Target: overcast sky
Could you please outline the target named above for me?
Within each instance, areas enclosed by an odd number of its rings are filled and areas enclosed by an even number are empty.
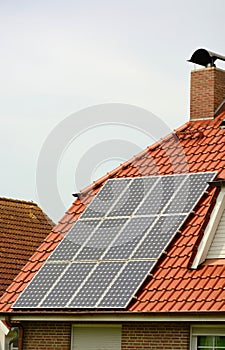
[[[225,31],[224,22],[225,4],[224,0],[188,0],[153,1],[149,0],[73,0],[6,1],[0,0],[0,94],[1,146],[0,150],[1,168],[0,196],[35,201],[55,220],[64,214],[54,209],[54,194],[50,200],[50,205],[40,200],[40,187],[37,192],[36,180],[37,162],[45,141],[60,122],[64,121],[70,115],[91,106],[110,103],[130,104],[148,110],[166,123],[171,130],[186,122],[189,118],[189,75],[194,66],[186,61],[196,49],[202,47],[225,55]],[[72,203],[73,198],[71,194],[75,192],[74,175],[76,166],[89,148],[93,147],[93,140],[99,137],[99,129],[94,136],[93,132],[86,139],[69,142],[61,156],[57,174],[58,191],[66,208]],[[106,138],[116,138],[130,142],[135,138],[139,148],[144,148],[153,141],[146,137],[114,128],[102,132]],[[124,154],[115,156],[110,155],[102,168],[95,163],[92,180],[125,158]],[[223,62],[218,64],[221,68],[225,67]],[[48,179],[48,169],[46,165],[46,179]],[[57,148],[58,138],[53,146]]]

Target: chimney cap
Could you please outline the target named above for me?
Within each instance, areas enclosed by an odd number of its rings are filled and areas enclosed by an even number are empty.
[[[187,61],[207,67],[215,67],[215,61],[218,59],[225,61],[225,56],[223,56],[219,54],[213,52],[202,48],[198,49],[192,54],[192,55],[191,59]]]

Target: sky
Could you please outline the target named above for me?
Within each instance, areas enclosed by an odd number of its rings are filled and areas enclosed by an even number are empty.
[[[73,0],[6,1],[0,0],[0,129],[1,145],[0,150],[1,170],[0,193],[2,197],[35,201],[56,222],[73,202],[72,193],[76,192],[100,176],[156,140],[158,136],[155,125],[164,133],[180,126],[189,119],[189,85],[190,71],[195,67],[187,61],[195,50],[202,47],[221,54],[225,54],[224,0],[205,1],[199,0],[160,0],[156,1],[148,0]],[[142,111],[149,111],[148,133],[140,126]],[[112,111],[121,117],[122,122],[110,115]],[[221,62],[217,65],[225,69],[225,63]],[[131,113],[131,106],[135,106],[135,115]]]

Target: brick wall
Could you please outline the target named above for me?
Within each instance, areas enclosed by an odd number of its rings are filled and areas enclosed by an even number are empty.
[[[209,67],[203,69],[195,70],[191,72],[191,80],[190,103],[190,120],[196,119],[213,118],[215,111],[217,108],[225,98],[225,71],[214,67]]]
[[[122,327],[122,350],[189,350],[189,324],[181,322],[177,323],[165,323],[148,322],[144,323],[125,323]],[[71,338],[71,324],[68,322],[23,322],[24,332],[23,350],[70,350]]]
[[[23,350],[70,350],[71,338],[71,324],[68,322],[23,322],[24,331],[24,335]]]
[[[122,338],[122,350],[160,350],[189,350],[189,324],[180,322],[178,323],[157,323],[151,322],[153,323],[143,323],[139,324],[129,323],[123,325]]]

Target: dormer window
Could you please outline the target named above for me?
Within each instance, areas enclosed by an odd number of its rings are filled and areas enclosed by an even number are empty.
[[[205,232],[201,242],[198,248],[198,251],[193,263],[192,268],[195,269],[202,263],[207,260],[211,260],[216,259],[218,262],[218,259],[224,259],[224,265],[225,263],[225,185],[223,184],[217,199],[215,206],[213,210],[208,224],[205,230]]]

